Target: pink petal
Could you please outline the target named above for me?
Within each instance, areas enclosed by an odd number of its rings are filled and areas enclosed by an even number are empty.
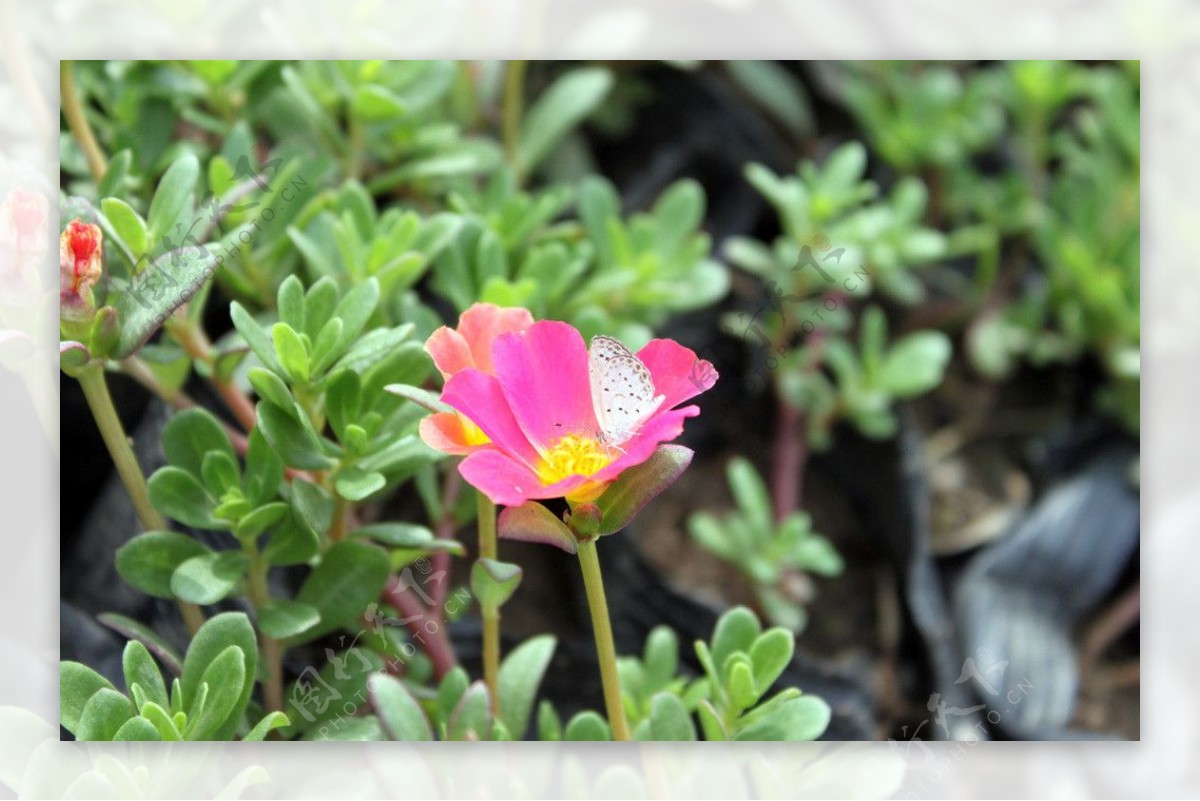
[[[476,303],[460,315],[458,330],[469,346],[475,367],[489,373],[493,373],[492,346],[497,337],[507,333],[526,330],[535,323],[529,310],[520,307],[504,308],[489,304]]]
[[[432,333],[425,345],[425,349],[433,359],[435,365],[446,380],[461,370],[476,366],[467,340],[458,332],[443,325]]]
[[[544,485],[536,474],[526,465],[497,450],[479,450],[467,456],[459,466],[460,473],[467,482],[486,495],[493,503],[506,506],[518,506],[529,500],[563,497],[590,479],[580,476],[571,476],[552,485]]]
[[[682,433],[685,419],[699,414],[699,408],[693,405],[679,409],[659,413],[651,417],[636,434],[621,446],[624,452],[608,465],[598,471],[591,477],[593,481],[601,482],[615,479],[621,472],[644,462],[652,456],[660,444],[674,440]]]
[[[555,321],[540,321],[525,331],[503,335],[494,342],[493,355],[496,372],[513,413],[529,440],[540,448],[547,448],[552,441],[568,433],[581,433],[591,437],[597,429],[591,398],[587,349],[581,334],[569,324]]]
[[[495,446],[528,465],[536,465],[540,460],[540,454],[529,441],[514,417],[504,393],[496,377],[475,369],[466,369],[451,377],[444,387],[441,400],[460,412],[477,425],[493,442]]]
[[[649,370],[654,381],[657,393],[666,396],[661,409],[670,409],[712,387],[717,380],[718,374],[709,361],[698,358],[695,352],[669,339],[653,339],[637,355]]]
[[[464,455],[485,446],[469,444],[459,414],[451,412],[440,412],[421,419],[418,432],[425,443],[436,450],[449,454]]]

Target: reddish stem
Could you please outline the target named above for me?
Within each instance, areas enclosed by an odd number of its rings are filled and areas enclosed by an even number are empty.
[[[428,610],[414,592],[410,592],[397,576],[393,576],[388,582],[383,594],[383,599],[399,611],[412,638],[416,643],[420,644],[430,659],[437,679],[439,680],[458,663],[446,634],[445,627],[430,618]]]
[[[801,486],[808,449],[804,431],[804,412],[779,397],[772,479],[772,491],[776,520],[782,521],[799,507],[801,499]]]
[[[457,470],[451,470],[445,479],[441,501],[441,515],[435,527],[435,534],[438,539],[448,540],[453,538],[455,531],[455,508],[462,481]],[[444,617],[444,603],[449,584],[450,554],[445,551],[439,551],[432,556],[432,570],[435,576],[440,572],[444,572],[446,577],[433,588],[431,596],[434,600],[432,612],[435,622],[440,624]]]

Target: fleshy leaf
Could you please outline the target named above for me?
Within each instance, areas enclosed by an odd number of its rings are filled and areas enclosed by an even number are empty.
[[[647,503],[674,483],[690,464],[694,454],[690,449],[677,445],[661,445],[648,460],[624,472],[594,503],[604,515],[598,531],[599,537],[611,534],[625,527]]]
[[[577,544],[574,536],[565,524],[540,503],[530,501],[516,507],[505,508],[498,516],[497,529],[499,536],[513,540],[551,544],[570,553],[576,553]]]
[[[486,558],[482,558],[473,563],[470,580],[472,594],[478,599],[483,610],[497,609],[507,601],[520,584],[523,570],[517,565]]]

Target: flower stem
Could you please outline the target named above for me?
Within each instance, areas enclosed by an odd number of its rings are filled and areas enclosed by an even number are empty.
[[[483,611],[483,666],[485,682],[488,688],[494,715],[499,713],[498,678],[500,659],[499,609],[485,609]],[[477,492],[477,517],[479,558],[497,559],[496,511],[493,503],[481,492]]]
[[[73,71],[74,63],[70,60],[61,62],[60,71],[60,88],[62,108],[70,129],[85,156],[94,179],[100,182],[107,170],[106,159],[87,119],[75,83]]]
[[[119,475],[130,497],[139,520],[145,531],[168,530],[167,522],[150,502],[146,481],[113,404],[107,385],[102,364],[95,362],[85,367],[77,376],[83,393]],[[194,635],[204,623],[204,617],[199,607],[189,603],[179,602],[179,608],[190,633]]]
[[[518,147],[523,106],[524,80],[527,64],[525,60],[509,60],[506,65],[503,95],[502,141],[506,159],[517,174],[518,181],[522,178],[520,166],[518,162]]]
[[[264,664],[266,668],[266,677],[263,684],[263,695],[264,705],[267,711],[284,711],[283,694],[282,647],[278,640],[260,631],[260,647]],[[269,564],[251,544],[246,549],[252,560],[251,568],[248,575],[247,594],[257,613],[270,601],[270,596],[268,579]]]
[[[579,557],[595,636],[606,709],[615,741],[630,741],[630,735],[622,704],[617,670],[615,649],[595,539],[588,539],[578,544],[577,552]]]
[[[215,373],[213,346],[199,325],[184,316],[178,314],[168,319],[167,329],[191,358],[214,366],[211,382],[240,424],[248,431],[252,431],[258,421],[254,404],[233,382],[220,379]]]

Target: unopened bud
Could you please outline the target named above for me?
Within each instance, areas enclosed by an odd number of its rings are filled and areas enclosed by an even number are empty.
[[[94,311],[93,288],[102,275],[103,233],[97,225],[75,219],[70,222],[60,236],[60,307],[63,320],[77,320],[90,318]]]

